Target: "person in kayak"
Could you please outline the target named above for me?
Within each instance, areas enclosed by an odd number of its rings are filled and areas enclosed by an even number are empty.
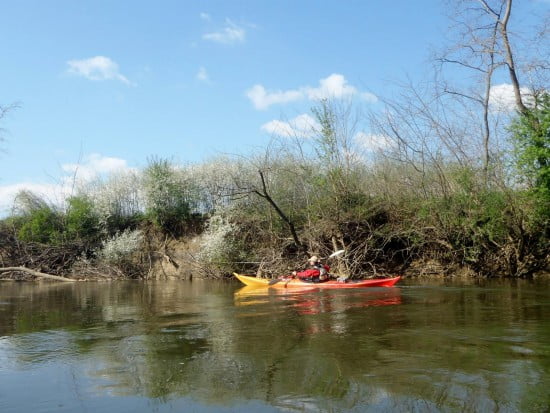
[[[329,277],[328,271],[331,270],[329,266],[321,263],[320,259],[316,256],[313,256],[308,259],[309,268],[303,271],[298,272],[293,270],[292,275],[298,277],[300,280],[312,282],[316,283],[321,282],[328,281]]]

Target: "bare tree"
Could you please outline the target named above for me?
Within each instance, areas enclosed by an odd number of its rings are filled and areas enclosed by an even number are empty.
[[[246,165],[242,164],[232,176],[231,183],[224,191],[231,199],[235,200],[245,197],[254,196],[266,202],[284,224],[288,230],[297,249],[307,255],[307,247],[300,238],[295,224],[289,212],[285,212],[285,207],[281,202],[277,200],[277,194],[275,188],[281,190],[282,187],[279,176],[284,174],[285,162],[281,158],[280,152],[276,154],[268,147],[263,155],[249,158],[245,160]],[[287,201],[284,205],[288,205]]]
[[[20,106],[18,103],[11,103],[13,104],[5,105],[0,105],[0,126],[2,122],[5,118],[6,118],[9,113],[10,112],[14,110]],[[4,135],[6,131],[5,130],[5,129],[0,127],[0,143],[4,142],[5,140]]]
[[[524,104],[521,94],[521,90],[513,54],[508,32],[508,24],[511,16],[512,8],[512,0],[499,0],[494,7],[486,0],[478,0],[488,14],[495,22],[501,38],[506,63],[513,88],[517,107],[520,112],[526,113],[528,109]]]
[[[548,65],[547,61],[541,53],[534,52],[528,53],[526,49],[534,49],[535,44],[544,44],[547,30],[545,26],[533,38],[517,47],[512,44],[509,25],[513,15],[513,0],[449,0],[450,10],[450,18],[453,23],[450,32],[453,37],[450,42],[451,46],[436,59],[441,64],[439,68],[442,74],[449,65],[458,70],[459,75],[452,81],[440,81],[441,93],[452,94],[459,98],[469,100],[480,109],[471,113],[479,118],[481,145],[483,149],[482,163],[485,181],[488,182],[490,170],[498,166],[491,158],[498,152],[497,141],[499,118],[491,108],[494,78],[503,69],[509,79],[514,95],[515,106],[520,113],[528,111],[525,100],[525,89],[520,82],[519,68],[516,63],[518,50],[523,58],[532,60],[523,66],[524,70],[528,70],[540,77],[541,69]],[[457,71],[451,71],[449,77],[453,76]],[[515,40],[519,41],[520,37],[516,35]],[[461,83],[464,79],[468,79],[465,84]]]
[[[480,107],[481,117],[481,130],[483,153],[483,169],[485,180],[487,181],[490,162],[491,141],[492,129],[490,121],[490,96],[494,73],[500,66],[504,65],[504,61],[499,58],[499,23],[488,17],[487,12],[484,6],[476,6],[477,0],[457,0],[455,3],[456,9],[450,19],[454,22],[453,31],[457,34],[453,45],[436,60],[441,63],[441,71],[449,64],[463,70],[459,72],[471,73],[476,80],[473,85],[464,86],[442,82],[441,93],[453,94],[458,98],[467,99]],[[504,6],[502,0],[500,6]]]
[[[515,51],[510,39],[509,24],[512,17],[513,0],[453,0],[456,6],[454,19],[459,41],[456,44],[455,49],[460,55],[458,59],[446,59],[450,62],[456,63],[468,68],[488,72],[490,68],[495,69],[501,66],[506,68],[514,92],[515,102],[518,110],[523,113],[527,110],[521,91]],[[477,64],[471,62],[477,60]]]
[[[399,85],[397,98],[380,98],[385,106],[383,113],[371,113],[370,118],[373,131],[377,134],[386,137],[391,143],[384,152],[386,158],[410,166],[409,172],[415,172],[417,176],[408,175],[403,177],[404,182],[419,182],[414,188],[418,196],[426,198],[434,196],[446,196],[452,188],[447,175],[453,165],[459,168],[472,167],[479,152],[472,141],[472,109],[454,94],[440,94],[438,81],[417,85],[410,82]]]

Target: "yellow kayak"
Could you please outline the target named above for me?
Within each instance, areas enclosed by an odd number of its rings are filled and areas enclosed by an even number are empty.
[[[389,278],[361,280],[355,280],[344,282],[342,281],[332,280],[316,283],[303,281],[295,278],[282,278],[273,284],[273,279],[260,278],[234,273],[235,277],[247,286],[279,288],[321,288],[326,289],[349,288],[382,287],[389,287],[394,285],[400,280],[400,276]],[[272,285],[268,284],[272,281]]]

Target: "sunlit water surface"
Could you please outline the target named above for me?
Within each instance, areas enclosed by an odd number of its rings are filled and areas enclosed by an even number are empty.
[[[82,283],[69,284],[0,282],[0,412],[229,412],[316,411],[339,412],[548,412],[550,408],[550,282],[508,281],[465,282],[413,281],[403,280],[397,287],[305,292],[252,290],[231,282],[197,281]]]

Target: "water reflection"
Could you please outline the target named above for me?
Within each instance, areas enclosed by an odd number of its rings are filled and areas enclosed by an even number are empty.
[[[494,283],[490,285],[406,285],[381,289],[300,291],[239,288],[233,283],[195,282],[123,282],[99,284],[85,283],[69,285],[10,283],[0,285],[0,411],[48,411],[53,406],[63,406],[68,410],[112,411],[113,399],[135,411],[150,411],[153,399],[155,411],[171,411],[182,405],[200,411],[227,409],[259,411],[542,411],[550,406],[550,305],[548,285]],[[29,398],[28,384],[38,384]]]
[[[354,307],[361,307],[394,305],[401,304],[401,293],[400,289],[396,287],[388,288],[368,288],[353,290],[338,291],[336,290],[317,290],[307,289],[303,290],[295,289],[269,289],[250,286],[245,286],[238,290],[234,294],[234,301],[236,306],[256,305],[267,304],[275,300],[290,302],[292,307],[296,309],[298,314],[304,315],[309,314],[316,314],[325,312],[340,313]]]

